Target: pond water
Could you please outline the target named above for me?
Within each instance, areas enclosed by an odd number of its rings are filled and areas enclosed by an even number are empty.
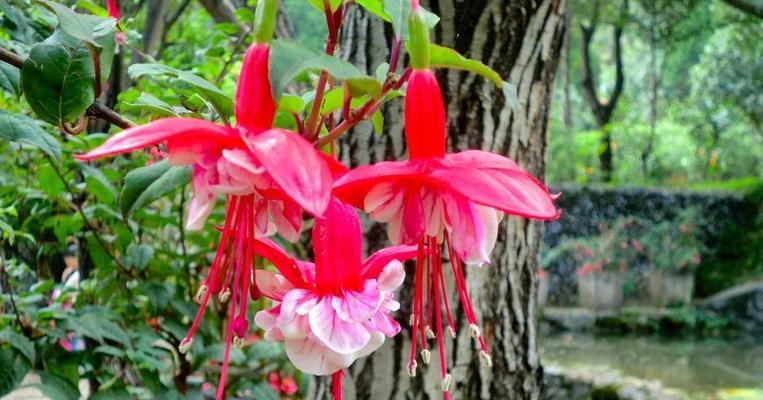
[[[740,388],[763,388],[763,341],[752,338],[723,340],[719,339],[665,339],[653,337],[626,336],[622,337],[600,336],[578,333],[564,333],[551,335],[540,335],[540,348],[542,361],[568,368],[602,367],[616,370],[624,375],[661,382],[663,386],[681,390],[690,395],[694,394],[699,398],[707,398],[723,389]]]

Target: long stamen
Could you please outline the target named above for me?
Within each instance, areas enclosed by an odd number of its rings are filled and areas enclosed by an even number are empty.
[[[442,323],[442,312],[441,308],[440,297],[446,297],[445,293],[441,291],[439,285],[435,285],[434,292],[434,301],[435,327],[437,331],[437,338],[440,361],[440,365],[442,381],[442,388],[446,400],[450,398],[449,390],[453,378],[448,374],[445,356],[445,346],[443,338]],[[439,275],[441,267],[441,261],[433,258],[435,262],[433,267],[434,269],[433,273]],[[436,244],[436,238],[431,238],[430,243]],[[434,256],[437,256],[437,251],[434,251]]]
[[[222,400],[224,396],[225,386],[228,370],[230,355],[230,349],[233,338],[234,321],[233,316],[235,315],[237,299],[239,280],[240,270],[237,270],[235,279],[234,280],[234,288],[232,292],[232,300],[230,305],[229,316],[225,349],[223,363],[219,382],[216,395],[216,400]]]
[[[416,355],[417,331],[418,307],[421,297],[421,293],[422,265],[424,257],[424,249],[423,240],[421,240],[418,246],[418,250],[415,275],[415,282],[413,308],[410,318],[411,332],[411,348],[408,368],[408,372],[411,377],[415,377],[417,364],[415,359]]]

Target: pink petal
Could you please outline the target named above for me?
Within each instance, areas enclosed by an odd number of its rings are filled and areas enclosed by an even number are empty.
[[[310,328],[314,336],[324,345],[330,349],[341,354],[350,354],[364,348],[368,343],[371,337],[370,332],[360,323],[352,321],[346,321],[340,318],[338,314],[331,305],[332,300],[330,296],[325,296],[310,312],[308,316]]]
[[[302,221],[302,209],[295,203],[287,199],[282,201],[276,200],[272,200],[268,202],[270,218],[276,227],[280,236],[289,241],[295,243],[299,240]]]
[[[362,166],[352,169],[334,183],[334,195],[341,200],[363,210],[366,196],[379,184],[392,183],[404,183],[413,185],[419,182],[429,181],[427,169],[430,160],[409,160],[405,161],[382,162],[372,165]]]
[[[188,206],[188,215],[186,223],[186,229],[191,230],[200,230],[203,226],[207,218],[213,210],[215,202],[215,195],[210,189],[207,176],[208,172],[199,166],[195,166],[193,170],[192,185],[194,194]]]
[[[548,220],[558,218],[559,212],[553,204],[553,199],[546,187],[531,175],[523,170],[508,158],[482,151],[471,150],[445,156],[445,161],[442,168],[437,168],[432,171],[432,178],[436,180],[442,185],[478,203],[498,209],[510,214],[531,218]]]
[[[460,196],[451,196],[446,202],[446,220],[451,232],[451,243],[457,255],[467,263],[485,263],[489,262],[489,254],[485,254],[485,229],[481,214],[478,211],[475,205],[471,204],[468,200]]]
[[[297,340],[285,340],[285,350],[288,357],[295,367],[306,373],[321,376],[330,375],[337,371],[350,365],[354,360],[350,355],[339,355],[315,341],[306,338]]]
[[[381,286],[381,279],[380,275],[388,265],[395,261],[403,262],[417,256],[417,246],[402,245],[384,248],[374,253],[365,260],[362,272],[362,276],[367,279],[375,279],[378,277]],[[382,290],[387,290],[382,288]]]
[[[343,293],[343,296],[333,296],[331,302],[332,306],[340,319],[347,321],[363,322],[376,313],[384,299],[375,280],[367,280],[365,284],[362,292],[348,290]]]
[[[380,332],[389,337],[392,337],[396,335],[401,331],[401,327],[399,323],[392,318],[386,312],[379,311],[373,315],[371,319],[365,323],[366,327],[374,331]]]
[[[128,152],[148,146],[166,142],[170,154],[175,152],[199,154],[205,152],[219,151],[224,148],[243,147],[243,142],[235,130],[203,120],[188,118],[165,118],[143,125],[127,129],[111,137],[99,147],[83,155],[74,155],[79,160],[85,161]]]
[[[371,332],[371,338],[368,343],[364,348],[353,354],[353,358],[351,363],[360,358],[365,357],[369,355],[378,349],[382,346],[385,340],[384,334],[377,332]]]
[[[384,267],[378,278],[379,289],[383,292],[393,292],[402,285],[405,279],[405,273],[404,268],[401,262],[397,260],[392,260]],[[414,248],[413,253],[417,250]]]
[[[258,269],[255,272],[255,277],[257,285],[263,295],[273,300],[282,301],[284,296],[295,287],[281,275],[274,274],[269,271]]]
[[[248,146],[271,177],[288,196],[313,215],[321,216],[328,205],[331,194],[332,178],[329,168],[310,143],[297,134],[282,129],[273,129],[254,135],[248,135],[246,141]]]

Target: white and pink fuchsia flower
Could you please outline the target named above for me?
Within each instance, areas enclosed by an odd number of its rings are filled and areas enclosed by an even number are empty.
[[[377,251],[363,262],[361,258],[362,244],[360,222],[354,208],[332,200],[323,218],[316,218],[313,234],[314,263],[293,259],[272,245],[269,249],[272,253],[263,255],[274,263],[279,272],[275,274],[264,270],[256,271],[257,285],[265,296],[273,300],[273,307],[256,313],[255,323],[266,331],[265,338],[271,341],[284,341],[287,355],[294,365],[304,372],[316,375],[329,375],[338,373],[359,358],[367,356],[382,345],[386,337],[391,337],[400,332],[401,326],[389,315],[400,307],[394,299],[394,292],[403,283],[405,276],[402,261],[417,256],[416,246],[396,246]]]

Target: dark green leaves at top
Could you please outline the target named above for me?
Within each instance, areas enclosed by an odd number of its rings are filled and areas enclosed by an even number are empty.
[[[336,57],[316,52],[297,43],[281,40],[276,40],[272,45],[269,62],[269,75],[274,98],[279,99],[287,84],[300,74],[308,70],[317,70],[324,69],[336,79],[347,83],[354,98],[367,94],[375,98],[380,97],[382,86],[376,79],[366,75],[352,64]]]
[[[382,0],[383,6],[383,10],[387,17],[381,16],[384,20],[391,22],[396,36],[404,39],[408,39],[408,17],[411,11],[411,0]],[[438,16],[426,10],[422,7],[425,23],[430,29],[440,21]],[[367,3],[377,3],[372,0],[366,0],[358,4]],[[370,8],[366,7],[370,11],[376,13],[372,10],[378,9],[378,6]]]
[[[167,76],[174,78],[188,85],[200,95],[211,103],[218,113],[227,117],[231,116],[233,112],[233,100],[213,84],[190,72],[180,70],[161,64],[156,64],[149,63],[145,64],[135,64],[129,67],[128,73],[132,79],[137,79],[144,76],[150,76],[154,77]]]
[[[457,69],[469,71],[483,76],[491,81],[503,91],[504,95],[512,108],[516,110],[520,108],[517,93],[517,87],[509,82],[503,81],[500,75],[482,62],[464,57],[454,50],[449,48],[432,44],[431,47],[431,61],[432,67],[440,67]]]
[[[35,363],[35,351],[33,343],[29,339],[10,328],[11,327],[7,327],[0,331],[0,344],[7,343],[26,358],[29,363]]]
[[[0,87],[17,97],[21,95],[20,77],[20,73],[18,69],[10,64],[4,63],[0,63]]]
[[[90,52],[84,44],[61,30],[56,30],[52,36],[32,47],[29,57],[25,60],[21,73],[21,82],[27,101],[34,112],[42,119],[57,126],[77,120],[94,100],[95,71]]]
[[[61,151],[59,144],[54,138],[42,129],[34,119],[21,115],[12,113],[5,110],[0,110],[0,137],[13,142],[30,145],[39,149],[55,159],[60,159]]]
[[[97,47],[101,47],[103,37],[109,35],[113,35],[116,24],[116,20],[112,18],[103,18],[91,15],[77,13],[62,4],[53,1],[45,0],[40,0],[55,13],[58,19],[60,28],[65,32],[73,37]]]
[[[191,168],[187,166],[170,166],[166,159],[148,166],[139,168],[132,171],[126,175],[123,188],[120,195],[120,205],[121,211],[125,217],[129,215],[136,210],[188,183],[191,177]]]

